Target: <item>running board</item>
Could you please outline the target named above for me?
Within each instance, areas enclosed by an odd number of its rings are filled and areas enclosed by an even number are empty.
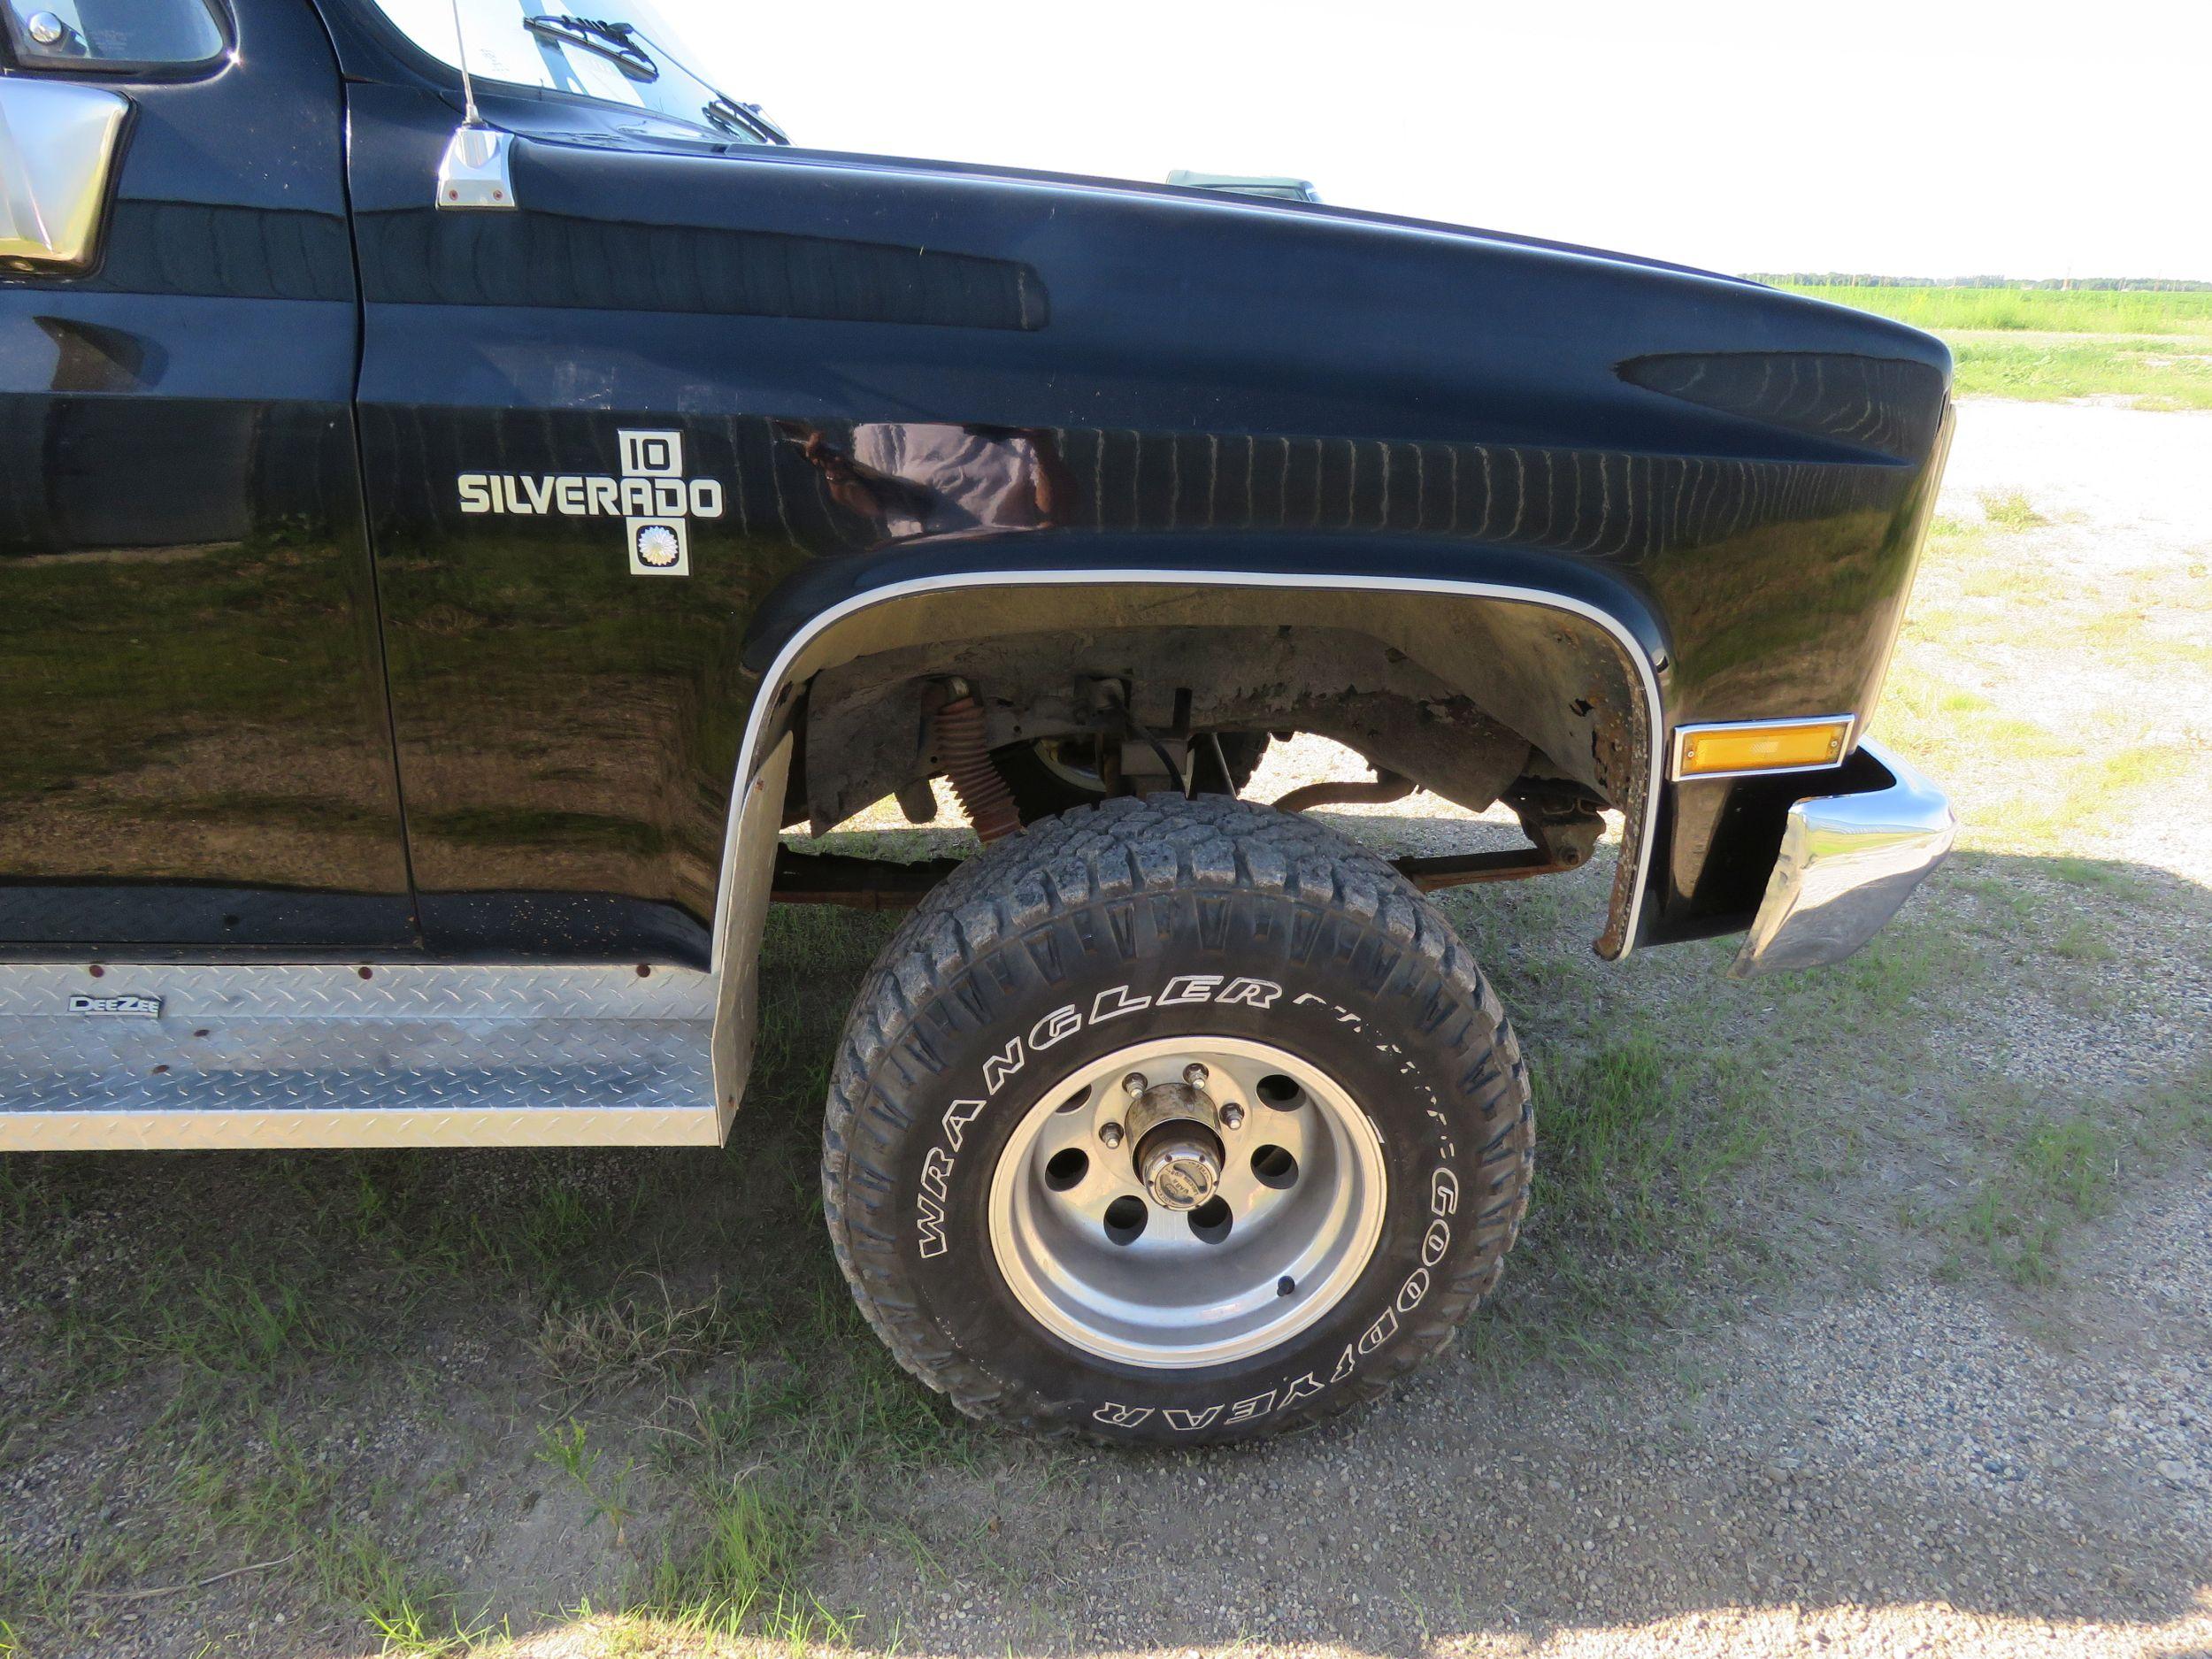
[[[735,1101],[718,1104],[710,1052],[717,1000],[712,975],[672,968],[399,965],[0,965],[0,1150],[626,1145],[720,1145]]]

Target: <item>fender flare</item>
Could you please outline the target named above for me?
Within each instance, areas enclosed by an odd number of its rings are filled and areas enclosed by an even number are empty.
[[[719,996],[714,1044],[716,1086],[726,1123],[742,1092],[757,1015],[758,954],[794,742],[790,718],[800,689],[820,668],[865,652],[837,642],[870,631],[855,619],[883,620],[883,608],[962,592],[999,588],[1265,590],[1302,595],[1407,595],[1532,606],[1590,622],[1611,641],[1641,700],[1632,710],[1631,799],[1607,930],[1595,945],[1601,957],[1624,960],[1637,941],[1658,830],[1665,778],[1666,696],[1671,654],[1664,631],[1641,596],[1606,569],[1516,548],[1428,547],[1394,537],[1386,553],[1371,539],[1135,535],[1031,532],[918,539],[864,557],[820,559],[803,567],[763,603],[743,649],[745,668],[760,675],[738,752],[713,919],[711,970]]]

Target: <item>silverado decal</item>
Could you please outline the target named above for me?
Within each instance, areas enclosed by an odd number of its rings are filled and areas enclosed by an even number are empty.
[[[622,475],[462,473],[457,481],[462,513],[623,518],[631,573],[641,575],[689,575],[687,524],[689,518],[717,518],[724,513],[724,490],[718,480],[685,477],[680,432],[618,429]]]

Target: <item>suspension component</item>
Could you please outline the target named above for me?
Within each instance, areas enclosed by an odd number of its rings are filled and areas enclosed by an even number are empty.
[[[989,756],[985,706],[964,680],[951,680],[941,688],[945,700],[938,703],[932,717],[935,746],[957,798],[979,840],[987,844],[1016,833],[1020,827],[1018,813],[1009,787]]]

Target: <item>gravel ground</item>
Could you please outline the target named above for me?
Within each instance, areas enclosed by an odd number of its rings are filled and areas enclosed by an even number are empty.
[[[1931,884],[1918,936],[1967,939],[1977,979],[1917,993],[1898,1053],[1932,1030],[1947,1048],[1941,1065],[1884,1106],[1930,1122],[1850,1124],[1850,1079],[1886,1062],[1878,1029],[1863,1056],[1824,1058],[1815,1105],[1878,1148],[1837,1179],[1786,1179],[1741,1200],[1745,1227],[1801,1257],[1793,1272],[1729,1276],[1681,1328],[1647,1332],[1629,1364],[1494,1366],[1463,1348],[1385,1405],[1302,1439],[1234,1453],[1136,1456],[997,1442],[920,1476],[898,1525],[823,1539],[811,1584],[825,1606],[854,1612],[856,1648],[920,1655],[1465,1655],[1535,1659],[1640,1655],[2212,1655],[2212,1183],[2185,1157],[2135,1182],[2071,1237],[2061,1282],[2028,1289],[1988,1271],[1939,1272],[1925,1231],[1897,1219],[1906,1200],[1962,1191],[1970,1102],[1985,1079],[2054,1087],[2088,1105],[2185,1072],[2212,1030],[2212,836],[2167,795],[2098,835],[2170,885],[2126,910],[2124,949],[2046,969],[2024,939],[2090,900],[2030,860],[1961,855],[1968,879]],[[328,1448],[450,1514],[449,1571],[517,1613],[515,1653],[546,1659],[724,1651],[639,1621],[574,1611],[609,1528],[580,1500],[532,1479],[533,1446],[485,1402],[529,1380],[512,1348],[411,1309],[392,1345],[427,1367],[407,1403],[329,1430]],[[1978,402],[1964,407],[1942,510],[1970,520],[1986,493],[2022,488],[2054,521],[2016,543],[2021,557],[2104,578],[2212,559],[2212,417]],[[91,1528],[134,1526],[162,1383],[143,1378],[68,1408],[66,1428],[23,1455],[0,1409],[0,1547],[49,1563]],[[285,1579],[148,1602],[93,1640],[26,1647],[25,1659],[372,1654],[379,1646]],[[1633,962],[1578,1019],[1601,1025],[1614,1009],[1702,1008],[1753,1026],[1776,1005],[1750,995],[1714,1002],[1717,953],[1690,949]],[[1346,815],[1362,832],[1412,849],[1511,834],[1425,796]],[[151,1174],[131,1174],[78,1220],[85,1278],[130,1270],[134,1208]],[[1328,744],[1278,745],[1250,793],[1263,798],[1347,767]],[[0,1408],[35,1386],[39,1361],[0,1322]],[[1598,902],[1596,875],[1563,884],[1562,932],[1584,926]],[[2179,788],[2192,801],[2212,784],[2201,751]],[[1531,1026],[1564,1025],[1567,1013],[1528,1007]],[[309,1379],[344,1410],[349,1382]]]

